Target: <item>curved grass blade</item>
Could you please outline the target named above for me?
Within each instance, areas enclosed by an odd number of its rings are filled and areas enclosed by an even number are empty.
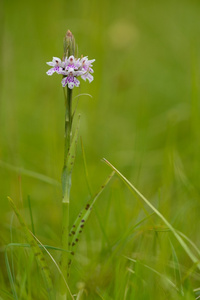
[[[137,262],[138,263],[144,267],[148,269],[157,275],[161,278],[165,280],[164,281],[168,282],[170,286],[171,285],[178,293],[179,291],[179,290],[175,284],[166,276],[162,274],[153,268],[137,260],[130,258],[126,256],[123,256],[127,259],[135,263]],[[134,271],[132,269],[128,268],[128,271],[134,273]]]
[[[4,251],[6,252],[8,251],[10,247],[18,247],[27,248],[31,248],[31,245],[30,244],[20,243],[10,243],[6,245]],[[45,249],[43,248],[57,251],[59,251],[70,252],[66,250],[65,249],[53,246],[47,245],[45,245],[41,244],[43,245],[38,245],[39,247]],[[32,234],[31,231],[30,233]],[[37,239],[36,236],[35,238]]]
[[[200,261],[193,253],[187,245],[182,238],[177,232],[174,228],[160,212],[141,194],[134,185],[129,182],[127,178],[120,173],[111,163],[104,158],[103,160],[108,166],[112,168],[123,182],[127,185],[131,192],[131,193],[135,195],[135,192],[155,213],[165,224],[170,230],[178,241],[182,247],[188,255],[192,261],[198,268],[200,271]]]
[[[93,98],[92,95],[91,95],[87,93],[82,93],[80,94],[79,94],[74,97],[73,96],[73,100],[80,97],[81,96],[90,96],[88,97]]]
[[[49,298],[50,299],[54,300],[55,299],[54,295],[53,282],[52,284],[51,274],[48,266],[45,259],[44,255],[41,250],[36,241],[33,237],[25,223],[25,222],[22,217],[13,201],[9,196],[8,199],[12,208],[14,211],[16,216],[24,231],[26,238],[28,242],[31,246],[33,252],[39,267],[43,276],[47,292],[48,292]]]
[[[127,243],[132,237],[135,234],[134,229],[136,229],[139,225],[143,223],[155,214],[153,213],[152,213],[141,220],[129,228],[128,229],[121,238],[116,241],[112,246],[112,253],[114,253],[121,250],[125,247]]]
[[[177,230],[178,234],[184,238],[194,249],[198,254],[200,257],[200,249],[195,245],[193,241],[190,240],[192,239],[189,239],[186,235],[181,232]]]
[[[89,217],[93,207],[96,201],[102,192],[108,184],[115,173],[116,172],[112,172],[108,177],[104,183],[100,188],[99,190],[90,200],[80,212],[73,225],[70,231],[69,236],[69,249],[71,256],[71,258],[74,254],[75,249],[77,244],[79,240],[79,237],[82,232],[86,222],[87,221]],[[72,264],[72,259],[69,259],[68,265],[70,269],[71,262]]]
[[[78,98],[76,102],[76,103],[72,116],[72,120],[74,118],[78,105],[80,96],[90,96],[88,97],[93,98],[92,95],[86,93],[82,93],[80,94],[79,94],[74,97],[73,96],[73,101],[77,98]]]
[[[48,245],[44,245],[30,232],[38,242],[39,244],[38,243],[39,248],[41,248],[45,250],[50,257],[53,262],[58,270],[60,274],[63,279],[66,286],[72,299],[74,299],[74,298],[65,279],[58,265],[55,260],[52,256],[47,249],[49,249],[59,251],[67,251],[63,249],[53,246]],[[10,267],[8,257],[8,253],[9,248],[14,247],[20,247],[27,248],[31,248],[31,246],[30,244],[18,243],[9,243],[5,248],[5,255],[6,261],[8,264],[8,271],[10,271]],[[19,299],[17,298],[16,298],[14,299]],[[12,276],[12,274],[10,275]],[[11,278],[12,281],[12,277]],[[15,289],[15,286],[14,287]]]
[[[12,166],[12,165],[1,160],[0,161],[0,166],[6,169],[19,173],[23,175],[37,179],[46,183],[50,184],[54,186],[60,187],[60,182],[59,182],[56,180],[45,175],[41,174],[37,172],[32,171],[25,169],[22,167],[18,167]]]
[[[46,248],[37,238],[37,237],[34,236],[34,237],[38,242],[40,245],[47,253],[50,257],[53,262],[58,270],[64,282],[65,286],[66,286],[69,293],[72,299],[73,300],[74,300],[74,298],[72,294],[65,278],[61,270],[53,257]],[[32,232],[31,234],[33,235]],[[62,250],[65,251],[67,250]]]
[[[86,181],[88,188],[88,190],[89,192],[91,198],[93,194],[89,178],[88,170],[87,165],[85,152],[82,139],[81,137],[81,145],[83,160],[85,175]],[[110,245],[109,240],[105,231],[103,223],[100,215],[97,210],[94,210],[94,212],[98,220],[99,224],[100,227],[105,241],[109,248],[110,248]]]

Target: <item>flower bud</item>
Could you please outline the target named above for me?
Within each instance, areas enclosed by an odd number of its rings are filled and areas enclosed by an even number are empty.
[[[75,40],[73,35],[70,30],[68,30],[64,38],[64,51],[63,60],[67,57],[71,56],[72,54],[74,57],[75,51]]]

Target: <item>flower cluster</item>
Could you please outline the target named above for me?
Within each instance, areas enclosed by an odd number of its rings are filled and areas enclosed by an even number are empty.
[[[47,62],[48,65],[52,67],[52,68],[47,71],[47,75],[51,75],[56,72],[56,73],[61,74],[64,76],[61,82],[63,87],[68,86],[68,88],[73,89],[75,85],[77,88],[80,84],[80,81],[76,78],[80,76],[82,76],[80,77],[86,81],[87,78],[89,82],[93,81],[93,75],[90,74],[94,72],[92,68],[92,64],[95,60],[96,59],[90,60],[88,60],[88,57],[84,57],[76,59],[72,54],[69,58],[66,57],[64,61],[61,61],[61,59],[54,56],[52,62]]]

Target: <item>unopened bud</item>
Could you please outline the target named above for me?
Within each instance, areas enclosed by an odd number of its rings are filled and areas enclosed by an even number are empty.
[[[63,59],[65,59],[67,55],[67,57],[68,57],[72,55],[74,56],[75,52],[75,40],[73,35],[70,30],[68,30],[64,38],[64,52]]]

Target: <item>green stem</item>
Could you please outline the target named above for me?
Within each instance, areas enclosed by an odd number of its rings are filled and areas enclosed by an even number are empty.
[[[63,197],[62,202],[62,208],[63,212],[62,221],[62,247],[64,250],[68,250],[69,225],[69,208],[70,200],[71,178],[71,171],[70,173],[67,167],[67,158],[71,144],[72,134],[72,90],[67,87],[67,94],[65,91],[65,106],[66,110],[65,117],[65,135],[64,158],[64,163],[62,177],[62,193]],[[62,253],[61,260],[61,270],[66,280],[67,280],[68,274],[68,253],[63,251]],[[61,284],[61,293],[63,294],[64,298],[62,299],[67,299],[67,294],[66,287],[64,287],[65,286]]]
[[[64,159],[64,168],[66,165],[66,161],[68,152],[71,144],[72,130],[72,90],[67,87],[67,96],[65,92],[65,104],[66,108],[65,117],[65,142]]]

